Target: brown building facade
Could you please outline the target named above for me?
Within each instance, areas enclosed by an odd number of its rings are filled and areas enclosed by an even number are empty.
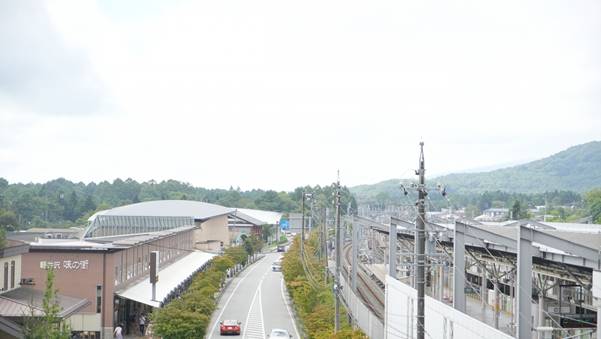
[[[118,323],[128,325],[132,318],[141,313],[149,311],[151,307],[135,301],[122,299],[117,293],[148,278],[149,274],[150,251],[160,251],[160,269],[167,267],[194,251],[194,226],[190,226],[154,233],[112,237],[82,241],[58,240],[54,239],[31,244],[30,251],[22,257],[22,278],[32,278],[34,289],[45,290],[46,268],[52,268],[56,271],[55,285],[61,294],[86,299],[90,302],[84,309],[68,318],[71,328],[85,338],[112,338],[113,327]]]

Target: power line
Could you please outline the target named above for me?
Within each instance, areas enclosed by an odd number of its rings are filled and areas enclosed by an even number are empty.
[[[552,322],[558,326],[553,328],[554,331],[567,331],[571,329],[567,328],[562,328],[560,323],[555,320],[550,312],[543,309],[542,311]],[[597,324],[584,320],[575,318],[565,315],[561,315],[562,318],[586,325],[594,326]],[[499,263],[499,265],[503,265],[504,260],[502,260],[498,257],[493,254],[487,247],[483,247],[487,253],[494,261]],[[451,255],[445,250],[445,245],[441,243],[438,239],[434,238],[435,242],[444,250],[446,256],[450,259],[452,259]],[[515,284],[514,287],[518,289],[518,290],[527,291],[525,287]],[[494,290],[503,293],[496,284],[493,284]],[[530,301],[534,303],[538,303],[538,301],[530,297]],[[468,280],[465,281],[474,288],[475,286]],[[429,197],[428,198],[431,207],[433,206],[431,201]],[[525,316],[518,314],[519,317],[525,318]],[[468,254],[472,255],[471,252],[468,252]],[[486,240],[485,238],[480,240]]]

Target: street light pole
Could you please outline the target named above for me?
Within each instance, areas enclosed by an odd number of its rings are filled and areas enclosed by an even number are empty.
[[[301,232],[301,256],[305,255],[304,254],[304,250],[305,232],[305,212],[304,214],[305,206],[305,199],[308,198],[312,198],[312,194],[311,193],[307,193],[303,191],[302,194],[301,208],[302,212],[301,223],[302,223]]]

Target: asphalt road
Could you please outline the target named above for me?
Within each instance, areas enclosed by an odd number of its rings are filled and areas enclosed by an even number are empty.
[[[265,339],[270,332],[272,328],[280,328],[288,330],[294,338],[299,338],[295,325],[292,318],[291,307],[285,297],[285,288],[282,272],[272,272],[270,265],[280,257],[283,253],[268,253],[259,261],[250,266],[230,283],[221,298],[218,306],[212,317],[208,338],[220,338],[219,327],[219,321],[227,319],[234,319],[242,322],[241,338],[248,338]]]

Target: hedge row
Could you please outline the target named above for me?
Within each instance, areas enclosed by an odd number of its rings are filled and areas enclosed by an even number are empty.
[[[305,243],[305,263],[303,264],[300,253],[300,236],[296,237],[283,259],[282,269],[286,285],[293,301],[296,312],[300,319],[307,337],[317,339],[327,338],[350,339],[368,338],[359,330],[353,330],[348,321],[345,310],[341,306],[341,330],[334,334],[334,325],[335,313],[333,287],[332,283],[325,281],[325,266],[323,260],[318,258],[315,254],[318,247],[318,234],[314,231]]]
[[[216,293],[221,289],[224,282],[227,270],[232,268],[237,264],[245,264],[249,255],[243,246],[239,246],[226,249],[224,254],[212,259],[210,266],[204,271],[197,274],[186,292],[162,308],[154,311],[151,316],[154,334],[166,338],[173,339],[204,338],[211,316],[216,307]]]

